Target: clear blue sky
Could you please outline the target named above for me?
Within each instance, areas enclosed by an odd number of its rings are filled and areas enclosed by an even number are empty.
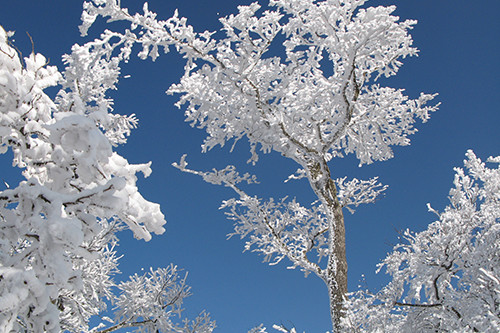
[[[124,114],[136,113],[141,123],[119,152],[134,163],[153,161],[153,176],[139,182],[140,190],[147,199],[160,203],[167,220],[167,232],[148,243],[131,239],[130,232],[123,233],[120,251],[125,254],[120,266],[124,274],[139,272],[141,268],[165,266],[172,262],[189,271],[188,283],[192,286],[193,296],[186,300],[186,314],[189,318],[204,309],[211,313],[222,333],[244,332],[263,321],[269,328],[274,322],[297,327],[299,332],[324,332],[331,327],[326,290],[321,281],[313,276],[305,279],[299,271],[288,271],[285,264],[271,267],[261,263],[262,258],[252,253],[242,253],[243,242],[235,238],[226,241],[226,235],[232,231],[231,224],[218,209],[220,201],[233,195],[229,190],[207,184],[195,176],[181,173],[169,165],[186,152],[193,168],[206,169],[232,164],[257,175],[262,183],[248,188],[248,192],[267,197],[297,196],[305,205],[312,200],[312,193],[306,181],[283,184],[283,180],[298,167],[275,154],[261,156],[261,161],[255,169],[245,163],[249,156],[247,145],[242,140],[233,155],[225,148],[201,155],[200,146],[204,133],[183,122],[183,114],[173,106],[175,98],[164,94],[165,90],[180,77],[182,69],[180,58],[173,52],[154,63],[135,60],[123,68],[123,74],[131,74],[131,78],[122,81],[114,95],[116,112]],[[412,146],[396,148],[394,159],[359,168],[354,158],[335,160],[332,164],[333,175],[366,178],[377,176],[389,187],[384,198],[375,204],[360,207],[354,215],[346,213],[347,245],[350,290],[355,290],[362,274],[366,275],[367,285],[375,290],[386,280],[384,274],[375,275],[375,266],[398,240],[396,230],[409,228],[418,232],[435,219],[426,209],[426,202],[441,211],[447,203],[447,193],[452,184],[454,166],[461,166],[467,149],[473,149],[481,159],[500,154],[499,72],[500,4],[498,0],[467,1],[457,0],[384,1],[373,0],[368,5],[397,4],[400,18],[413,18],[419,21],[412,34],[421,56],[406,60],[398,76],[387,81],[389,86],[406,88],[409,95],[415,97],[421,92],[438,92],[441,107],[428,123],[417,125],[420,131],[411,137]],[[86,42],[79,36],[78,27],[82,2],[77,0],[19,0],[11,1],[3,0],[0,11],[0,23],[7,30],[16,30],[15,43],[26,55],[32,50],[26,31],[33,37],[36,52],[40,52],[61,68],[60,55],[69,52],[72,44]],[[219,29],[217,17],[235,13],[237,4],[250,4],[249,0],[172,0],[166,1],[149,1],[150,9],[167,19],[177,7],[181,16],[186,16],[198,31]],[[0,171],[7,182],[17,182],[20,171],[12,169],[10,155],[0,156]],[[142,1],[122,0],[122,5],[134,12],[142,8]],[[91,38],[100,32],[103,25],[90,29]]]

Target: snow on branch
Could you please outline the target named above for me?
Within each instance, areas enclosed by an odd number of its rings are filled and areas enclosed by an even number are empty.
[[[328,159],[354,153],[362,165],[393,157],[391,146],[409,144],[408,136],[416,132],[414,125],[416,118],[426,121],[439,105],[429,105],[436,94],[422,94],[414,100],[403,94],[403,90],[380,86],[377,77],[395,75],[402,64],[401,59],[418,54],[409,32],[416,20],[399,21],[399,17],[392,15],[395,6],[359,8],[365,1],[352,0],[345,2],[319,1],[271,1],[269,9],[261,12],[259,3],[238,7],[239,13],[220,20],[224,34],[216,39],[213,32],[196,33],[193,27],[175,13],[173,17],[161,21],[145,5],[143,14],[130,14],[116,1],[86,1],[82,18],[82,34],[100,16],[129,22],[132,28],[121,34],[114,32],[115,37],[132,44],[137,43],[144,47],[138,57],[157,59],[161,47],[167,53],[171,45],[187,59],[183,79],[168,89],[168,93],[181,95],[177,106],[186,106],[185,113],[187,120],[208,132],[203,147],[204,151],[245,136],[249,139],[252,161],[256,161],[256,146],[260,146],[263,152],[276,151],[297,161],[314,157]],[[276,42],[285,49],[281,55],[270,52]],[[276,41],[277,36],[283,36],[286,42]],[[331,77],[325,74],[333,71]]]
[[[95,332],[110,325],[102,323],[96,327],[89,328],[90,318],[104,312],[109,304],[115,304],[125,327],[137,326],[139,321],[131,322],[132,313],[138,313],[139,300],[130,299],[132,290],[144,297],[154,295],[149,304],[151,317],[143,331],[163,330],[160,324],[170,325],[169,318],[180,311],[180,306],[189,289],[184,280],[177,277],[177,269],[173,266],[155,271],[144,277],[135,276],[130,283],[120,285],[124,293],[129,293],[125,300],[117,299],[113,278],[118,272],[118,257],[114,251],[118,241],[115,233],[127,227],[133,231],[135,237],[150,240],[152,233],[160,234],[164,232],[165,219],[158,204],[144,200],[137,187],[137,173],[141,172],[147,177],[151,172],[150,163],[134,165],[112,150],[114,145],[125,142],[126,137],[137,124],[136,117],[111,114],[113,101],[106,95],[110,89],[114,89],[120,73],[120,62],[127,59],[131,45],[126,38],[106,31],[99,39],[81,46],[75,44],[70,55],[63,56],[67,68],[61,73],[40,54],[32,54],[21,61],[19,55],[9,43],[7,33],[0,26],[0,152],[13,151],[13,165],[21,168],[25,180],[0,192],[0,331],[55,332],[66,331]],[[175,331],[192,332],[211,332],[215,326],[206,313],[191,322],[175,323]],[[62,87],[54,101],[43,90],[58,85]],[[110,332],[115,329],[108,327],[101,332]],[[103,318],[108,324],[115,321],[109,318]]]
[[[202,177],[206,182],[217,185],[223,185],[232,189],[241,197],[223,201],[220,209],[229,209],[226,214],[230,220],[234,221],[235,230],[229,237],[238,235],[242,238],[249,237],[244,248],[264,255],[264,261],[274,265],[287,257],[292,263],[291,268],[301,267],[306,275],[312,272],[323,278],[323,270],[319,265],[322,259],[328,254],[326,233],[328,229],[326,216],[321,205],[317,205],[307,209],[294,200],[289,201],[286,197],[278,201],[272,199],[265,201],[256,197],[252,197],[236,186],[240,182],[255,183],[255,178],[247,174],[240,176],[232,165],[220,170],[215,169],[211,172],[204,172],[188,169],[184,154],[179,163],[174,163],[173,166],[184,172],[191,173]],[[317,262],[311,262],[308,256],[314,250],[317,257]]]
[[[106,30],[99,38],[84,45],[75,44],[72,48],[72,52],[63,56],[63,60],[66,66],[61,83],[61,88],[56,98],[59,109],[86,116],[95,122],[104,132],[109,141],[113,146],[126,143],[126,138],[137,125],[138,121],[134,114],[128,115],[112,114],[113,108],[113,100],[109,97],[108,90],[115,90],[121,72],[120,63],[129,59],[133,44],[127,35],[123,35]]]
[[[352,213],[354,213],[354,209],[350,207],[352,206],[356,207],[362,204],[375,202],[380,195],[388,188],[388,185],[383,185],[378,182],[378,177],[371,178],[370,180],[359,180],[355,178],[346,182],[346,177],[336,179],[336,184],[338,188],[338,197],[342,207],[346,208]]]
[[[181,332],[186,333],[193,332],[207,333],[212,332],[215,327],[208,314],[203,313],[192,322],[179,320],[181,316],[183,302],[185,298],[191,295],[190,288],[186,284],[187,272],[182,278],[179,274],[179,269],[172,264],[166,268],[152,269],[146,274],[140,276],[136,274],[127,281],[121,283],[117,286],[121,293],[115,304],[116,312],[115,325],[101,331],[102,333],[111,332],[120,328],[138,327],[137,332],[156,332],[159,328],[165,332]]]
[[[450,204],[442,213],[432,210],[440,219],[431,223],[425,231],[414,233],[408,230],[403,233],[405,243],[396,245],[393,252],[388,255],[379,266],[379,270],[384,268],[391,277],[391,282],[374,295],[363,290],[350,295],[348,304],[349,312],[345,324],[351,331],[355,328],[370,332],[382,329],[386,332],[406,332],[415,331],[430,332],[439,331],[443,328],[458,332],[496,332],[500,326],[499,312],[500,296],[500,257],[498,240],[500,239],[500,168],[489,168],[469,150],[464,164],[466,169],[455,168],[454,186],[450,191]],[[487,159],[495,164],[500,161],[499,157]]]
[[[264,254],[264,261],[274,265],[287,257],[293,264],[288,268],[295,268],[300,267],[307,276],[311,271],[323,279],[323,270],[319,265],[324,257],[328,255],[328,250],[326,233],[328,229],[326,216],[320,207],[314,206],[309,209],[302,206],[294,200],[288,202],[286,197],[276,202],[272,197],[269,201],[247,196],[239,200],[233,199],[224,201],[221,207],[229,210],[226,214],[230,220],[235,221],[235,230],[229,237],[237,235],[243,238],[247,238],[244,249]],[[314,250],[317,258],[316,262],[312,262],[308,256]]]
[[[308,177],[307,176],[307,173],[305,169],[299,168],[295,173],[290,175],[285,181],[285,183],[289,182],[291,180],[297,180]]]
[[[286,328],[284,325],[276,325],[276,324],[271,327],[277,332],[288,333],[297,333],[297,331],[296,329],[292,327],[291,329]],[[247,332],[250,333],[268,333],[268,332],[265,326],[262,324],[256,327]]]
[[[248,184],[258,183],[255,175],[251,175],[247,173],[241,176],[236,170],[234,166],[230,165],[221,170],[214,169],[210,172],[205,172],[197,171],[187,168],[188,164],[186,160],[187,155],[185,153],[181,158],[179,163],[173,162],[172,166],[184,172],[194,174],[202,177],[204,181],[211,184],[218,185],[223,185],[231,188],[237,192],[240,196],[245,196],[244,192],[239,189],[236,185],[242,182],[246,182]]]

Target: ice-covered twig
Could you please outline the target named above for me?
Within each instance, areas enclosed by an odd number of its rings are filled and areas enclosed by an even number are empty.
[[[336,179],[336,184],[338,188],[338,195],[341,205],[346,208],[352,213],[354,213],[352,206],[356,207],[362,204],[375,202],[380,195],[388,188],[388,185],[383,185],[378,182],[378,177],[375,177],[368,180],[359,180],[355,178],[346,182],[346,177]]]

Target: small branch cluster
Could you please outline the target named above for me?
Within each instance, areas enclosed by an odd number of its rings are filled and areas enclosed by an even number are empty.
[[[205,312],[191,322],[187,320],[177,323],[172,320],[181,317],[183,299],[190,296],[190,288],[186,284],[187,273],[181,278],[177,267],[171,264],[168,268],[150,269],[149,273],[140,276],[136,275],[130,277],[129,281],[123,282],[118,285],[120,295],[115,302],[116,314],[116,319],[110,323],[114,325],[98,332],[104,333],[111,332],[121,328],[137,327],[136,332],[157,332],[160,328],[162,332],[203,333],[211,333],[216,326]]]
[[[378,177],[375,177],[369,180],[359,180],[355,178],[350,181],[346,182],[346,177],[336,179],[336,183],[338,190],[338,197],[342,206],[346,208],[352,213],[355,213],[351,206],[357,207],[361,204],[371,203],[375,202],[388,187],[387,185],[383,185],[378,182]]]
[[[264,201],[255,197],[247,196],[238,200],[233,199],[223,202],[222,207],[230,210],[226,213],[229,219],[235,221],[235,231],[230,236],[238,235],[242,238],[248,237],[244,249],[262,253],[264,257],[264,261],[274,265],[286,257],[292,262],[291,268],[299,267],[308,275],[311,271],[324,279],[324,273],[319,264],[324,257],[328,255],[328,250],[326,233],[328,229],[325,214],[321,210],[321,206],[314,206],[309,209],[302,206],[294,200],[289,201],[285,198],[277,202],[272,199]],[[314,250],[318,260],[311,262],[308,256]]]

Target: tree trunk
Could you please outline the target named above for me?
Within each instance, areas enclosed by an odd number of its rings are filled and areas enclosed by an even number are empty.
[[[329,232],[329,254],[327,268],[327,287],[329,291],[330,305],[330,311],[332,322],[334,332],[340,332],[340,320],[345,314],[344,300],[347,298],[347,289],[348,285],[347,278],[347,272],[348,268],[346,256],[346,247],[344,219],[342,209],[337,196],[336,188],[334,182],[330,179],[328,187],[333,189],[334,197],[334,206],[330,207],[334,219],[330,221]]]
[[[340,323],[342,318],[345,314],[344,300],[347,298],[347,268],[345,230],[344,219],[341,205],[338,198],[336,186],[330,175],[330,171],[325,160],[320,163],[315,164],[308,169],[310,175],[311,185],[318,197],[327,208],[328,206],[329,224],[328,237],[329,255],[327,265],[325,282],[327,286],[328,290],[330,305],[330,312],[333,328],[333,332],[340,332],[341,328]]]

